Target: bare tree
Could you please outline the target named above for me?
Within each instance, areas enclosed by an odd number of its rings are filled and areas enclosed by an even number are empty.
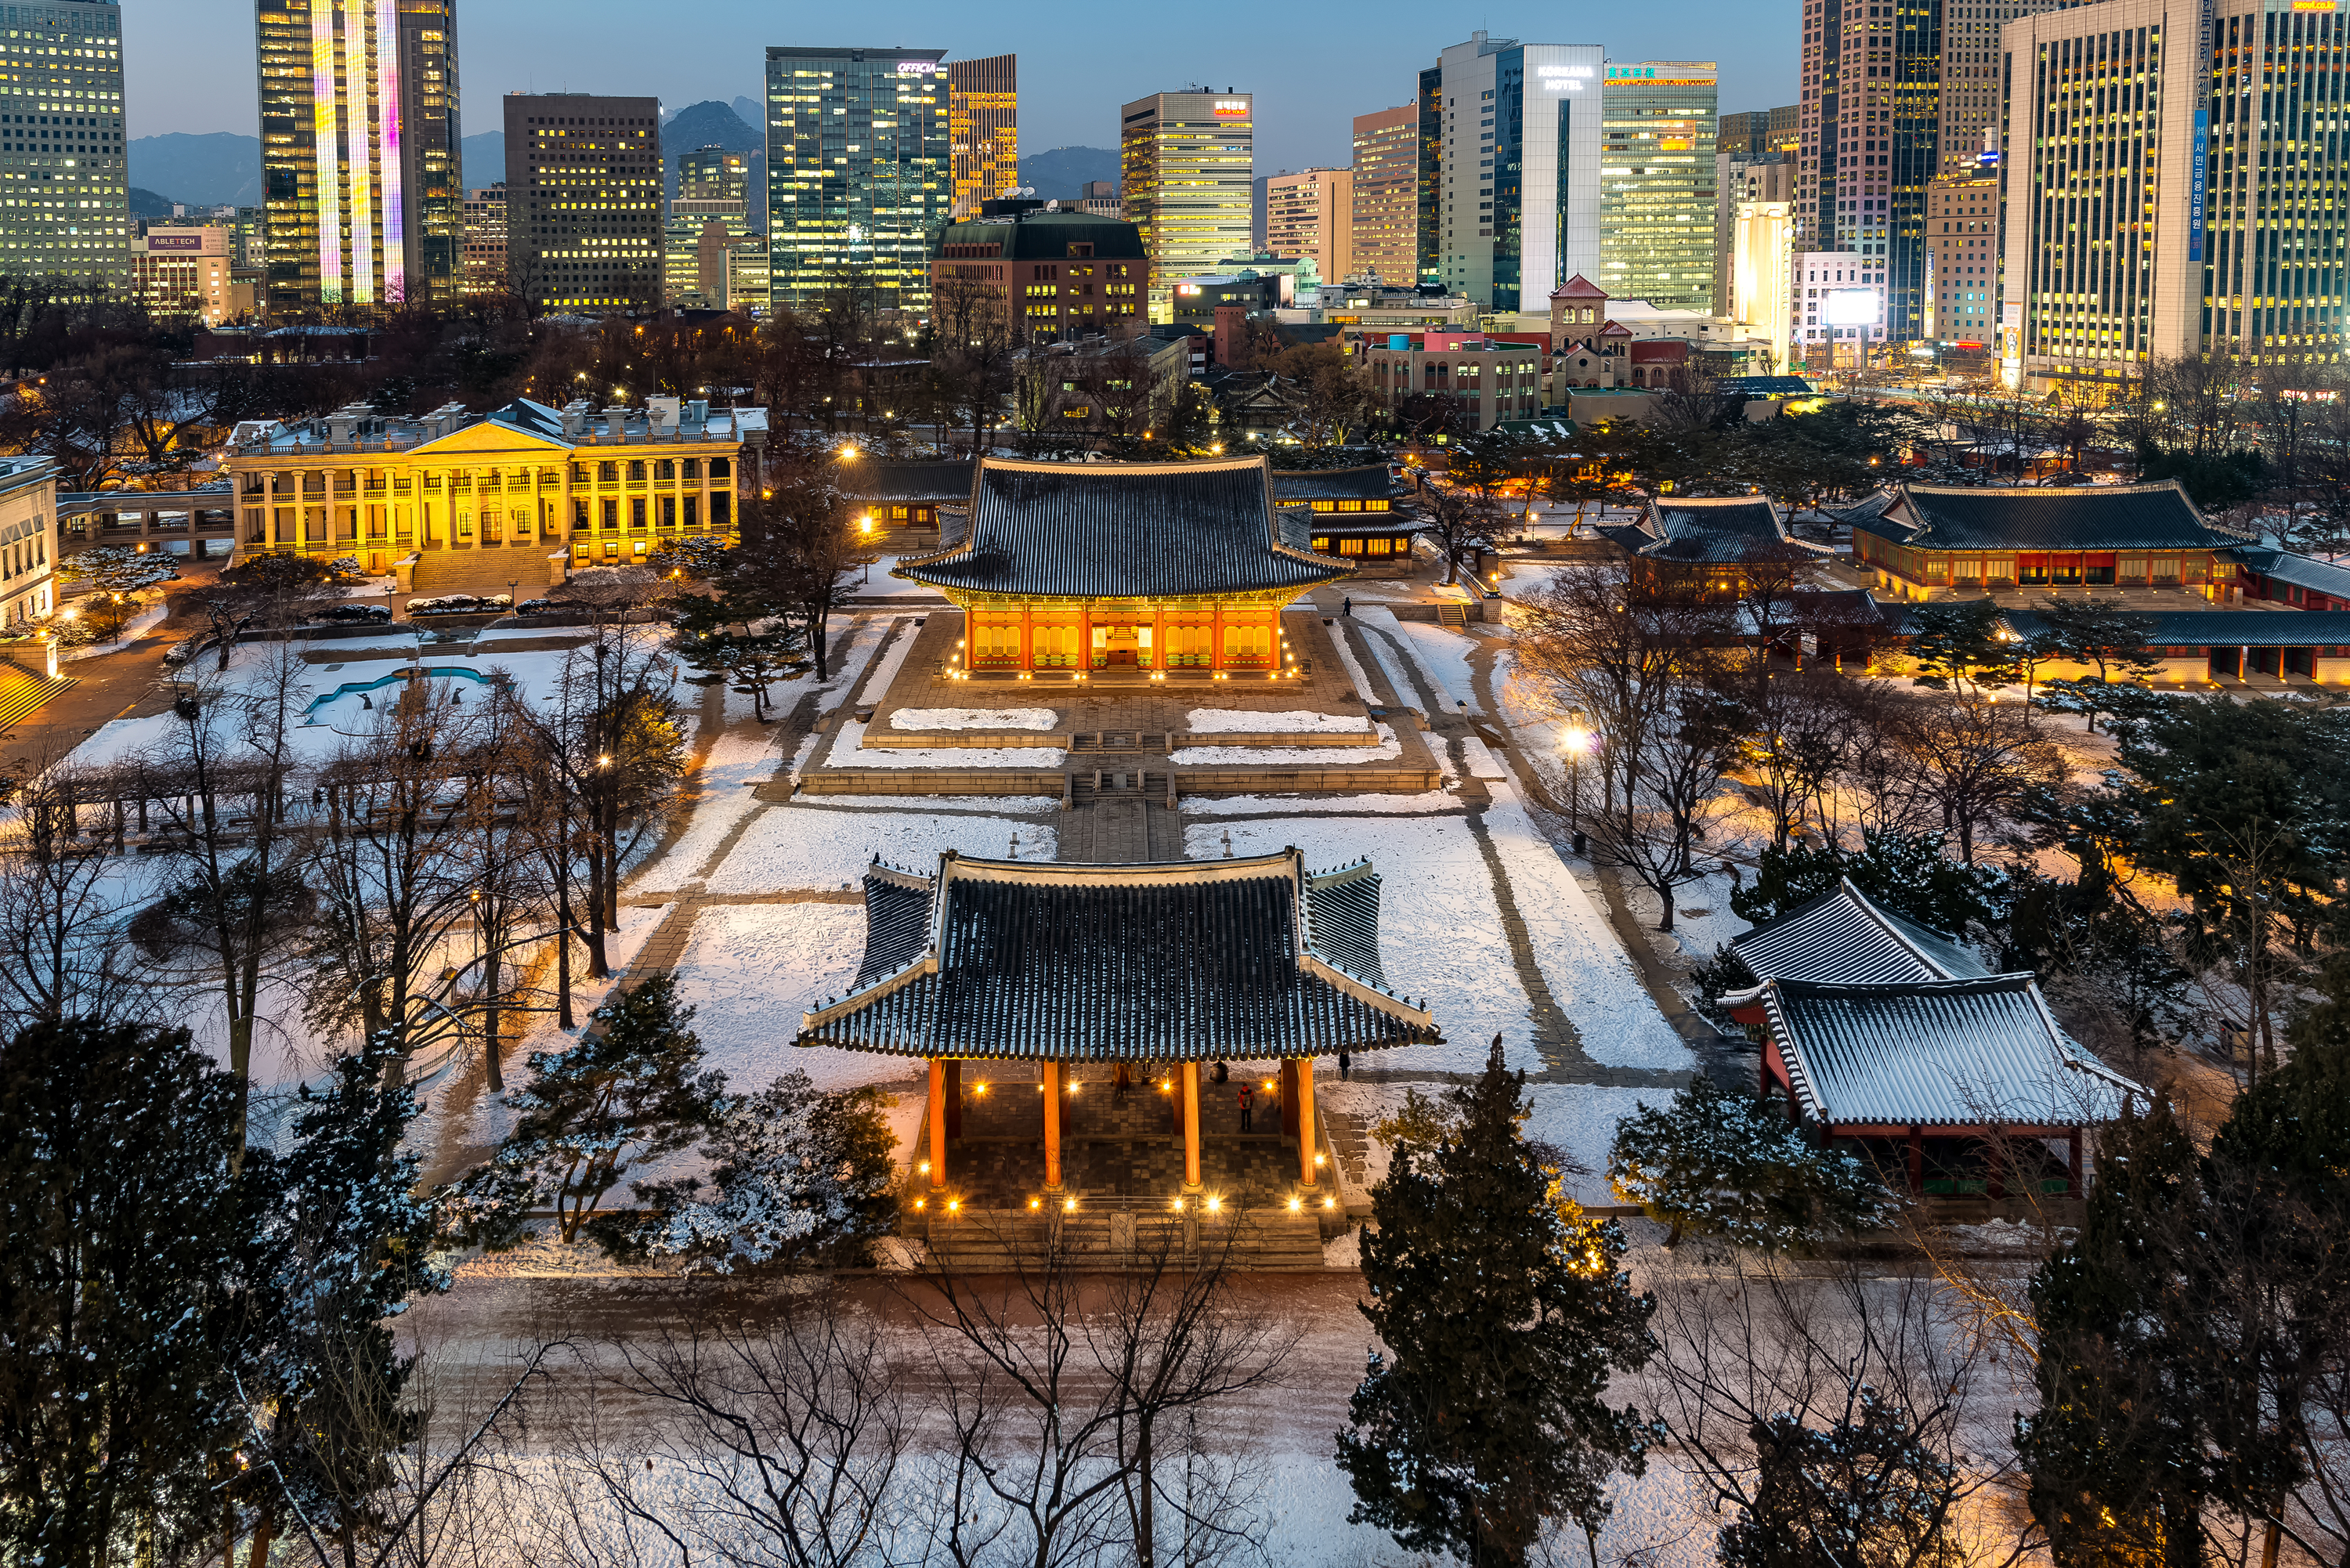
[[[1136,1214],[1137,1252],[1122,1272],[1082,1274],[1059,1242],[1058,1216],[1010,1220],[990,1239],[1011,1262],[1009,1273],[984,1279],[961,1273],[939,1248],[906,1295],[928,1328],[940,1409],[951,1445],[932,1493],[952,1509],[933,1554],[959,1566],[1005,1562],[1045,1567],[1110,1558],[1153,1568],[1171,1532],[1184,1564],[1222,1561],[1247,1546],[1245,1488],[1189,1450],[1190,1418],[1229,1401],[1278,1386],[1299,1334],[1235,1290],[1236,1248],[1248,1219],[1236,1206],[1218,1214]],[[1186,1462],[1187,1487],[1160,1465],[1170,1438]]]
[[[11,794],[0,820],[0,1023],[8,1033],[37,1022],[59,1022],[74,1016],[115,1022],[138,1010],[148,982],[126,959],[122,940],[130,906],[124,888],[125,804],[117,776],[78,767],[69,761],[43,759]]]

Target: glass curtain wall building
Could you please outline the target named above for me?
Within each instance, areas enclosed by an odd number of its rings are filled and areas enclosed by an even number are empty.
[[[928,251],[931,234],[949,221],[952,201],[952,167],[945,50],[778,47],[767,49],[767,155],[772,290],[776,305],[806,306],[837,286],[862,291],[875,310],[924,311],[928,305]]]
[[[952,147],[953,214],[959,218],[976,212],[981,202],[1011,197],[1019,187],[1016,54],[951,62],[948,67],[950,128]]]
[[[0,6],[0,161],[6,202],[0,208],[0,267],[15,276],[66,276],[120,290],[130,285],[130,234],[124,131],[120,5],[97,0],[61,0],[48,5]]]
[[[1606,144],[1601,172],[1602,271],[1597,280],[1614,298],[1640,298],[1660,308],[1711,311],[1713,307],[1718,81],[1714,62],[1647,61],[1607,65],[1603,95]]]
[[[1180,278],[1216,274],[1228,258],[1253,254],[1253,95],[1246,93],[1173,92],[1126,103],[1121,111],[1121,195],[1127,218],[1138,226],[1149,261],[1148,311],[1152,325],[1171,322],[1174,283]]]
[[[464,216],[459,166],[458,64],[454,0],[261,0],[256,20],[263,174],[267,227],[267,308],[274,314],[297,314],[328,307],[450,302],[460,291]]]
[[[1601,256],[1600,198],[1604,51],[1599,46],[1525,45],[1477,32],[1467,41],[1442,50],[1438,67],[1435,279],[1451,292],[1468,296],[1486,313],[1546,312],[1550,293],[1573,275],[1597,275]]]

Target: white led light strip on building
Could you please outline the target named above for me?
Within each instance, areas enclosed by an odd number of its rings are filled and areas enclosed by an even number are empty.
[[[333,12],[328,5],[319,3],[311,9],[315,145],[321,302],[341,304],[343,297],[339,175]]]
[[[405,302],[404,201],[397,0],[377,0],[376,93],[383,208],[384,299],[393,303]]]
[[[355,303],[367,304],[375,302],[374,214],[372,209],[373,184],[367,109],[368,76],[359,67],[366,54],[365,0],[346,0],[341,9],[347,78],[350,82],[352,98],[348,120],[352,131],[350,195],[353,286],[351,297]]]

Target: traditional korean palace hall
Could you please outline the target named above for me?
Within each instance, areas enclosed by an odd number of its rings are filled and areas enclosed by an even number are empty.
[[[1759,1093],[1785,1100],[1790,1118],[1814,1127],[1824,1143],[1846,1145],[1918,1196],[2007,1199],[2019,1180],[2047,1195],[2078,1195],[2082,1189],[2082,1130],[2115,1119],[2138,1086],[2103,1066],[2059,1027],[2030,973],[1993,974],[1959,942],[1887,912],[1848,881],[1784,919],[1734,940],[1731,949],[1756,983],[1723,996],[1721,1003],[1762,1044]]]
[[[1632,563],[1636,584],[1647,590],[1733,599],[1746,594],[1758,579],[1773,585],[1809,582],[1813,569],[1835,558],[1834,547],[1799,539],[1789,534],[1782,509],[1768,497],[1682,498],[1649,503],[1636,524],[1599,526],[1596,532],[1624,550]]]
[[[977,465],[966,535],[933,554],[901,560],[893,574],[935,588],[965,612],[958,670],[980,678],[1201,680],[1284,673],[1292,661],[1283,647],[1280,611],[1304,591],[1348,574],[1351,564],[1314,551],[1310,509],[1275,505],[1269,465],[1262,457],[1200,463],[1094,465],[988,459]]]
[[[1239,1206],[1304,1220],[1315,1248],[1319,1219],[1338,1206],[1314,1105],[1317,1062],[1441,1039],[1427,1008],[1386,989],[1378,956],[1380,879],[1369,861],[1316,873],[1295,849],[1249,858],[1123,866],[981,860],[948,852],[926,873],[873,864],[865,878],[866,942],[853,990],[804,1015],[796,1042],[924,1059],[929,1064],[926,1151],[911,1208],[929,1220],[1120,1208],[1200,1214]],[[1237,1096],[1248,1087],[1252,1125],[1243,1128]]]
[[[1415,514],[1398,493],[1398,487],[1385,463],[1335,470],[1276,471],[1270,474],[1276,504],[1284,507],[1305,506],[1313,514],[1308,543],[1315,552],[1339,556],[1369,575],[1406,574],[1416,567],[1412,541],[1420,528]]]

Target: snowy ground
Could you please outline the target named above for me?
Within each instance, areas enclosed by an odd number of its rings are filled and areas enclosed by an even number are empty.
[[[889,727],[901,731],[926,732],[987,729],[1052,732],[1059,721],[1055,710],[1034,708],[1017,709],[901,709],[892,713]]]
[[[1194,733],[1363,733],[1367,726],[1359,717],[1311,711],[1257,711],[1209,709],[1191,710],[1187,716],[1188,731]]]
[[[1348,747],[1295,747],[1200,746],[1181,748],[1170,753],[1170,763],[1184,766],[1229,766],[1264,765],[1315,766],[1390,761],[1401,755],[1401,745],[1392,727],[1383,722],[1378,726],[1379,743],[1376,746]]]
[[[828,759],[828,766],[885,769],[946,768],[1014,768],[1043,771],[1059,768],[1067,753],[1058,747],[1003,747],[868,748],[863,743],[867,725],[851,721],[842,724]]]
[[[1056,853],[1056,831],[1050,823],[992,815],[957,815],[922,811],[915,802],[907,810],[837,810],[797,802],[770,806],[755,819],[706,885],[713,896],[854,888],[874,857],[917,872],[933,869],[939,854],[951,847],[978,857],[1052,860]]]
[[[826,1048],[799,1049],[791,1044],[803,1013],[850,990],[858,970],[864,936],[863,912],[858,906],[827,902],[706,907],[698,917],[677,973],[681,998],[700,1009],[693,1025],[707,1052],[707,1065],[724,1071],[733,1087],[754,1090],[790,1070],[804,1070],[822,1088],[841,1088],[906,1080],[913,1072],[906,1059]]]

